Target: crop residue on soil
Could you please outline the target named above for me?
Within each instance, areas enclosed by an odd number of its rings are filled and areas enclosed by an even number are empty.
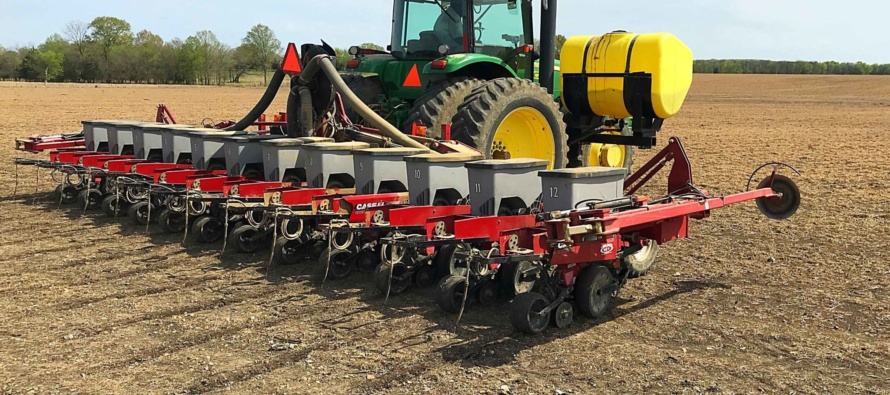
[[[0,84],[0,158],[7,165],[0,178],[0,393],[398,393],[511,393],[516,394],[801,392],[806,393],[886,393],[890,385],[890,265],[890,199],[890,158],[885,125],[890,124],[890,79],[881,77],[723,76],[699,75],[682,114],[667,122],[660,141],[671,135],[681,136],[693,163],[696,182],[715,195],[743,190],[751,170],[767,161],[784,160],[803,172],[797,180],[805,197],[799,213],[787,222],[771,222],[760,215],[752,203],[715,211],[710,219],[692,223],[692,238],[666,245],[652,274],[628,283],[606,320],[577,322],[569,329],[534,337],[519,335],[509,326],[504,307],[470,310],[457,329],[452,316],[440,313],[427,292],[412,292],[383,302],[366,275],[320,288],[309,283],[310,264],[264,269],[267,251],[254,256],[218,255],[218,246],[179,245],[180,236],[147,234],[130,223],[55,205],[45,199],[52,186],[46,173],[35,188],[33,168],[21,168],[19,197],[11,198],[13,182],[13,137],[73,131],[81,119],[153,119],[155,104],[166,103],[182,123],[228,119],[246,113],[263,92],[259,89],[239,88]],[[272,108],[284,110],[283,93]],[[651,152],[641,152],[636,161],[641,164]]]

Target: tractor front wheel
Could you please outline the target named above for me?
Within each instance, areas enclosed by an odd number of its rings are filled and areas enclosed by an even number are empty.
[[[565,168],[567,160],[568,150],[565,128],[558,105],[547,91],[533,81],[515,78],[500,78],[488,82],[474,90],[461,105],[453,120],[452,131],[454,139],[479,149],[490,159],[532,158],[548,160],[550,169]]]

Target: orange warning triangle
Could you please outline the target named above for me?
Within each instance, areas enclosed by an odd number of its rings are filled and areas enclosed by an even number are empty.
[[[297,75],[301,74],[302,69],[299,57],[297,53],[296,47],[294,43],[289,43],[287,49],[286,53],[282,62],[281,68],[283,72],[289,75]]]
[[[408,75],[403,84],[404,87],[422,87],[422,84],[417,64],[415,64],[412,68]]]

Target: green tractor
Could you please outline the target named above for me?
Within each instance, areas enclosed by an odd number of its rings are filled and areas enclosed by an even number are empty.
[[[631,145],[594,143],[573,138],[603,125],[603,118],[585,119],[576,118],[562,110],[559,65],[555,58],[556,0],[542,0],[540,48],[535,48],[532,0],[395,0],[393,11],[392,41],[385,51],[355,47],[349,48],[352,56],[341,76],[358,98],[391,124],[408,135],[418,125],[425,127],[429,137],[440,137],[441,124],[451,124],[451,138],[480,150],[489,158],[536,158],[548,160],[553,168],[573,167],[583,165],[605,165],[613,167],[629,167],[632,162]],[[624,134],[625,123],[616,121],[611,133]],[[347,109],[347,115],[358,124],[362,122],[361,117]],[[567,132],[566,122],[573,125]]]

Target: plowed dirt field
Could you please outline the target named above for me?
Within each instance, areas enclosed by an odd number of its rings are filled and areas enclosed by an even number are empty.
[[[430,394],[753,393],[890,393],[890,115],[890,79],[879,77],[757,76],[698,76],[682,115],[667,121],[662,136],[681,136],[693,163],[696,182],[716,195],[744,190],[750,171],[764,162],[781,159],[798,167],[804,200],[798,215],[782,223],[765,219],[751,203],[716,211],[710,219],[691,224],[692,238],[663,246],[656,269],[623,288],[610,315],[598,321],[580,320],[566,330],[550,330],[541,336],[518,335],[508,323],[506,306],[470,309],[459,327],[433,304],[431,291],[415,291],[384,301],[366,275],[319,287],[309,281],[311,264],[266,269],[267,250],[252,256],[217,253],[221,245],[180,245],[181,235],[164,235],[155,227],[150,234],[126,221],[55,204],[46,198],[54,186],[46,173],[36,185],[34,168],[20,168],[18,196],[13,197],[14,157],[27,155],[13,151],[14,136],[75,131],[82,119],[152,119],[155,104],[167,103],[182,123],[199,123],[205,116],[218,121],[246,113],[263,91],[247,88],[0,84],[0,325],[0,393],[110,393],[155,394],[236,393]],[[639,152],[637,164],[652,153]],[[284,109],[283,98],[274,107]]]

